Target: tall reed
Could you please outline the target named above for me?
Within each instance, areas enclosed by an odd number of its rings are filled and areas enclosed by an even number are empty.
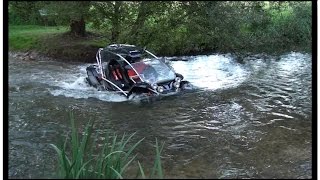
[[[103,144],[103,148],[95,155],[93,147],[95,147],[95,142],[90,140],[92,133],[93,122],[89,121],[85,128],[84,133],[82,136],[81,141],[76,130],[73,113],[70,113],[70,117],[72,130],[71,135],[71,146],[67,146],[68,139],[65,140],[64,144],[59,147],[53,144],[49,144],[56,150],[59,160],[59,169],[58,173],[60,178],[71,179],[93,178],[96,179],[120,179],[124,178],[126,169],[133,161],[137,155],[133,155],[133,150],[142,142],[144,138],[129,147],[128,144],[135,134],[135,133],[127,136],[125,133],[122,137],[119,137],[115,134],[112,135],[108,134]],[[164,143],[159,150],[157,138],[156,141],[156,155],[153,169],[150,175],[151,178],[164,178],[163,173],[160,156]],[[144,171],[139,161],[138,162],[141,177],[146,178]],[[69,153],[68,148],[71,148]]]
[[[156,150],[156,154],[155,158],[154,165],[149,176],[150,177],[146,177],[144,170],[141,165],[139,161],[138,162],[140,172],[141,176],[143,179],[150,178],[152,179],[157,178],[163,179],[164,177],[163,171],[162,168],[160,155],[163,149],[164,143],[162,144],[160,150],[159,147],[158,142],[156,138],[156,144],[155,146]]]

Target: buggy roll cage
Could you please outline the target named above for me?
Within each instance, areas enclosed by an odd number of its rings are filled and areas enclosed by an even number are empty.
[[[101,53],[102,49],[103,51],[104,49],[103,48],[99,48],[97,53],[96,54],[96,58],[98,66],[98,69],[100,73],[102,76],[101,78],[109,83],[115,87],[122,93],[126,96],[128,95],[128,91],[124,91],[119,87],[115,84],[106,78],[106,76],[102,66]],[[143,83],[144,81],[140,75],[137,71],[124,57],[119,54],[113,52],[109,50],[105,50],[106,51],[112,54],[117,56],[128,64],[136,74]],[[145,52],[157,59],[160,59],[152,53],[147,50],[144,47],[144,52]],[[151,89],[150,90],[158,94],[158,92]]]

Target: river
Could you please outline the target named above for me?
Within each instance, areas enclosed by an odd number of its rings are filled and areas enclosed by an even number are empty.
[[[93,130],[99,140],[109,129],[120,135],[124,133],[130,134],[136,132],[133,142],[145,137],[137,149],[139,161],[146,165],[153,160],[155,152],[154,148],[155,138],[165,143],[161,158],[166,178],[312,178],[312,93],[311,54],[291,52],[279,56],[251,55],[238,62],[231,54],[219,54],[183,57],[188,61],[170,61],[169,64],[196,87],[194,91],[173,96],[163,97],[150,101],[128,100],[120,95],[109,92],[100,92],[87,85],[84,80],[86,75],[85,68],[90,64],[71,63],[43,60],[25,61],[9,56],[9,103],[8,122],[9,158],[8,171],[9,178],[56,178],[57,156],[50,144],[56,144],[70,132],[69,112],[73,110],[77,127],[84,127],[90,119],[96,121]]]

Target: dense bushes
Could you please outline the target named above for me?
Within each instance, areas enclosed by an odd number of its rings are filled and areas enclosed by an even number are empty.
[[[205,13],[201,14],[193,14],[186,22],[179,25],[175,28],[170,28],[165,29],[165,25],[160,26],[164,31],[160,31],[149,40],[151,47],[158,51],[173,54],[182,54],[207,51],[242,52],[267,52],[269,53],[281,51],[296,50],[311,50],[311,3],[284,3],[279,6],[274,4],[267,6],[261,3],[263,6],[254,7],[256,3],[247,4],[242,7],[240,3],[234,2],[231,4],[223,2],[209,2],[205,4],[207,5],[200,8]],[[143,39],[146,37],[142,37],[138,39]]]
[[[180,2],[176,8],[172,10],[173,6],[168,5],[168,11],[164,10],[164,12],[157,16],[149,16],[141,27],[139,27],[139,32],[130,42],[141,45],[147,46],[157,52],[160,52],[166,55],[173,55],[213,52],[217,51],[228,52],[267,52],[269,53],[294,50],[307,51],[311,49],[311,2],[224,2],[195,2],[187,4]],[[120,42],[126,42],[130,37],[124,28],[119,38]]]

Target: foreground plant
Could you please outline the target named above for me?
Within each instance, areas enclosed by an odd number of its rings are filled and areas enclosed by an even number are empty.
[[[161,160],[160,155],[163,149],[164,143],[162,144],[160,150],[159,148],[157,138],[156,140],[156,158],[154,162],[154,165],[148,178],[162,178],[160,179],[164,178],[163,172],[161,164]],[[145,173],[139,161],[138,162],[140,173],[143,179],[147,178],[146,177]]]
[[[135,134],[135,132],[129,136],[123,135],[120,139],[116,134],[106,136],[102,150],[95,156],[93,152],[93,148],[95,145],[90,143],[90,138],[92,134],[92,129],[93,123],[89,122],[86,126],[80,142],[79,143],[79,138],[75,127],[73,114],[70,113],[71,124],[72,128],[71,137],[71,155],[68,157],[67,150],[67,138],[61,148],[53,144],[49,144],[56,150],[59,160],[59,177],[67,179],[93,178],[98,179],[122,179],[126,168],[130,165],[137,155],[132,155],[133,150],[142,142],[144,138],[140,140],[133,145],[127,148],[127,144]],[[163,173],[161,163],[160,155],[163,148],[163,143],[160,149],[159,148],[157,138],[156,141],[156,157],[152,171],[149,178],[163,178]],[[144,171],[139,161],[138,160],[139,171],[142,178],[146,178]]]

